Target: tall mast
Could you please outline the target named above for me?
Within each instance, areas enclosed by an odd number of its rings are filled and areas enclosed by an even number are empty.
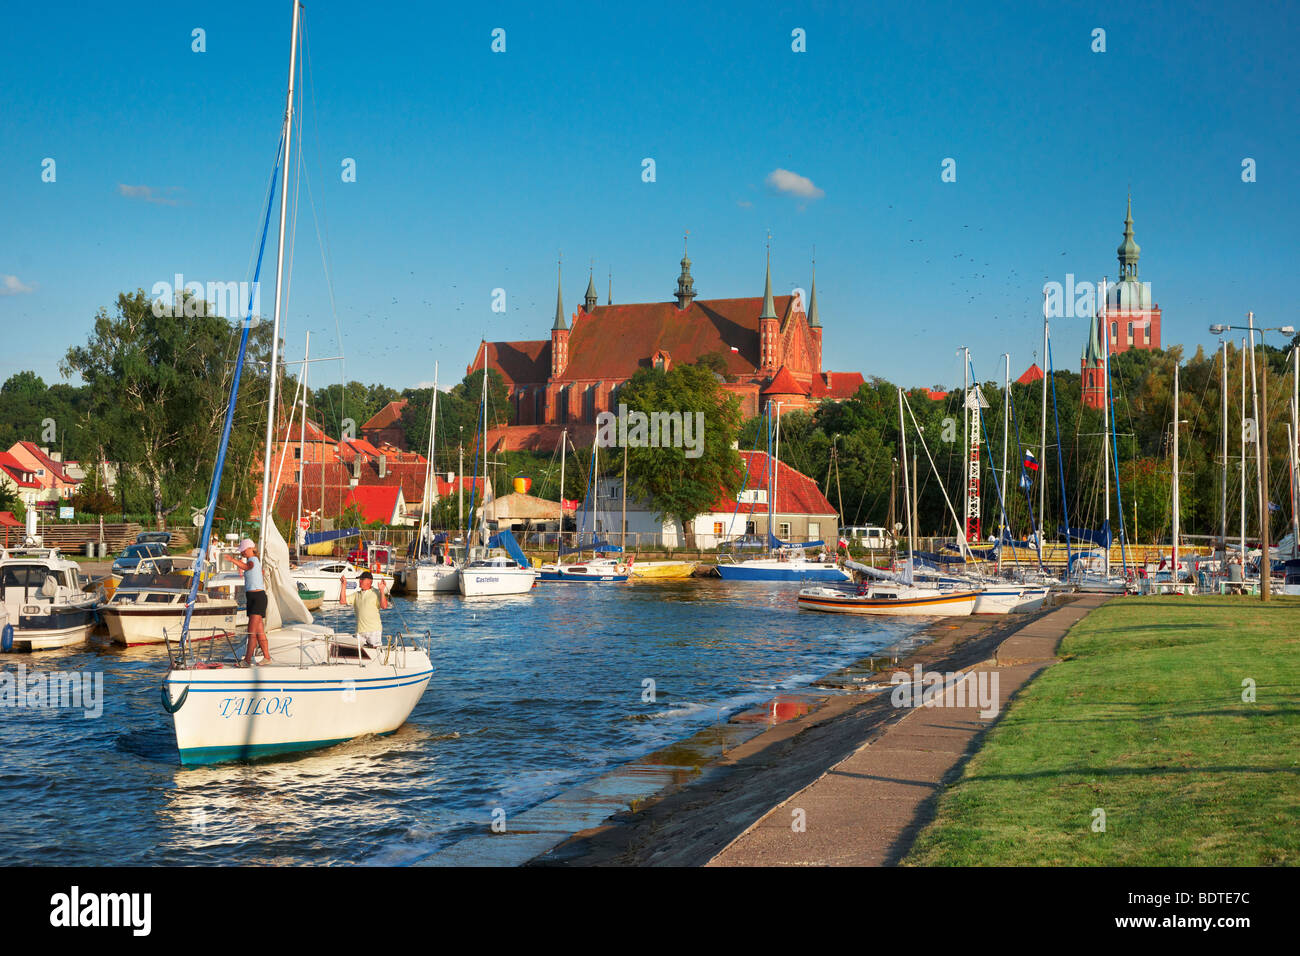
[[[1251,358],[1250,363],[1252,394],[1252,405],[1255,424],[1255,433],[1261,556],[1260,567],[1260,592],[1262,600],[1267,601],[1269,597],[1271,570],[1271,565],[1269,557],[1267,493],[1266,485],[1267,481],[1265,450],[1266,442],[1264,423],[1261,419],[1256,366],[1253,319],[1253,311],[1248,313],[1248,322]]]
[[[1240,445],[1241,455],[1240,523],[1240,533],[1241,559],[1244,571],[1246,556],[1247,533],[1246,526],[1247,519],[1246,476],[1246,432],[1245,428],[1246,414],[1246,339],[1243,337],[1240,350],[1241,368],[1241,425],[1240,429],[1241,437]]]
[[[1047,364],[1048,336],[1049,336],[1047,294],[1044,289],[1043,324],[1043,341],[1044,375],[1042,384],[1040,452],[1038,545],[1040,568],[1042,564],[1043,547],[1045,535],[1045,498],[1047,458],[1046,453],[1046,420],[1048,377]]]
[[[1002,553],[1003,541],[1008,525],[1006,510],[1008,463],[1009,404],[1010,400],[1010,358],[1009,353],[1004,353],[1005,362],[1004,415],[1001,497],[1001,528],[999,532],[999,542],[997,550],[997,569],[1000,574],[1002,567]]]
[[[903,467],[904,504],[907,515],[908,533],[908,549],[910,562],[915,548],[915,531],[911,501],[911,483],[909,479],[907,464],[907,453],[906,430],[903,413],[903,393],[901,387],[897,389],[898,396],[900,436]]]
[[[556,559],[558,563],[562,546],[564,517],[563,512],[565,475],[565,464],[567,456],[567,426],[562,429],[561,452],[560,492],[559,497],[561,509],[559,524],[559,533],[557,537],[557,550]]]
[[[1221,390],[1222,420],[1221,435],[1222,451],[1221,524],[1220,548],[1222,548],[1226,567],[1227,492],[1228,476],[1228,404],[1227,399],[1229,383],[1227,342],[1225,339],[1222,343],[1222,371]]]
[[[1173,416],[1173,464],[1172,487],[1172,579],[1176,585],[1179,578],[1178,569],[1180,507],[1179,484],[1179,365],[1176,360],[1174,372]]]
[[[969,541],[971,530],[971,472],[970,449],[969,368],[969,347],[962,347],[958,350],[963,354],[963,385],[962,396],[963,418],[963,474],[965,509],[965,517],[962,539],[964,543]],[[965,548],[961,549],[964,555]]]
[[[298,487],[297,505],[294,530],[295,542],[299,541],[300,536],[304,534],[301,524],[303,492],[303,486],[305,478],[306,450],[307,384],[309,364],[310,332],[306,334],[302,379],[302,421],[300,427],[300,437]],[[301,560],[301,547],[296,549],[299,553],[299,560]]]
[[[1293,385],[1291,414],[1292,422],[1290,437],[1289,455],[1291,462],[1292,488],[1292,532],[1293,536],[1292,557],[1300,553],[1300,516],[1297,512],[1297,504],[1300,504],[1300,450],[1300,347],[1294,345],[1292,349],[1293,361]]]
[[[1109,532],[1110,499],[1109,471],[1110,467],[1110,384],[1109,361],[1111,343],[1106,305],[1107,281],[1104,276],[1101,285],[1102,311],[1102,332],[1105,342],[1105,347],[1103,351],[1104,373],[1107,385],[1107,399],[1103,403],[1103,464],[1104,486],[1104,528]],[[1111,568],[1110,555],[1110,543],[1109,538],[1105,549],[1104,574],[1109,577]]]
[[[259,554],[264,557],[266,529],[269,516],[270,470],[275,414],[281,314],[289,171],[290,165],[295,69],[301,4],[294,0],[291,36],[291,51],[283,131],[284,143],[284,162],[282,177],[272,339],[269,369],[267,425],[265,433],[263,479],[259,528]]]
[[[775,431],[775,441],[773,463],[772,490],[770,507],[771,511],[769,534],[774,534],[775,521],[780,515],[775,511],[777,494],[779,486],[779,451],[781,403],[777,401],[776,406]]]
[[[421,507],[421,515],[419,527],[417,534],[417,553],[422,559],[423,551],[424,532],[426,527],[426,519],[432,503],[431,494],[431,484],[437,471],[434,466],[436,409],[438,389],[438,363],[435,361],[435,379],[431,399],[432,405],[429,432],[424,490]]]

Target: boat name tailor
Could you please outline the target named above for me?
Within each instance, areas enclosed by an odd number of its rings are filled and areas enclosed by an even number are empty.
[[[103,712],[103,672],[74,672],[70,673],[38,671],[29,675],[25,664],[18,664],[15,673],[6,670],[0,671],[0,708],[63,709],[82,709],[84,719],[99,718]]]
[[[289,710],[293,700],[292,696],[254,697],[232,696],[220,701],[221,716],[227,719],[233,716],[255,717],[262,716],[278,716],[293,717]],[[235,705],[231,710],[231,703]]]

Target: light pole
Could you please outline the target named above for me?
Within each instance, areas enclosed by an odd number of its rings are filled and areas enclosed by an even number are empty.
[[[1264,332],[1274,331],[1290,336],[1296,335],[1293,326],[1267,327],[1256,328],[1253,323],[1253,312],[1247,312],[1248,326],[1217,324],[1210,326],[1211,333],[1220,334],[1230,328],[1249,331],[1249,345],[1251,356],[1252,404],[1256,426],[1255,432],[1260,516],[1261,559],[1260,566],[1260,589],[1261,601],[1267,602],[1271,595],[1271,577],[1270,536],[1268,506],[1268,456],[1266,452],[1267,440],[1267,363],[1261,373],[1264,411],[1263,418],[1260,413],[1260,389],[1256,377],[1255,347],[1254,338],[1256,331],[1260,332],[1262,344]]]

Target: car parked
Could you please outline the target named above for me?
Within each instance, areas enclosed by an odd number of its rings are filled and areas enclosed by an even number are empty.
[[[146,542],[128,545],[112,564],[112,571],[116,574],[125,574],[134,572],[142,560],[157,558],[167,555],[168,551],[166,545],[160,542]]]

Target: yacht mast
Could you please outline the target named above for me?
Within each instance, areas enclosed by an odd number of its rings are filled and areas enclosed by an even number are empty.
[[[302,378],[302,421],[300,427],[300,440],[298,478],[298,496],[294,531],[295,543],[299,542],[305,533],[301,523],[302,513],[303,487],[305,479],[306,449],[307,395],[307,384],[309,364],[310,336],[310,331],[306,331],[306,337]],[[295,549],[299,552],[297,560],[301,561],[301,546]]]
[[[903,470],[904,502],[908,520],[908,541],[909,565],[915,548],[915,532],[914,516],[911,504],[911,486],[906,465],[907,455],[906,430],[903,413],[903,393],[901,387],[897,390],[898,397],[901,450],[904,464]]]
[[[1229,384],[1227,340],[1222,343],[1222,369],[1221,392],[1222,418],[1221,436],[1222,446],[1221,529],[1220,543],[1226,568],[1227,492],[1228,476],[1228,408],[1227,397]]]
[[[1240,535],[1241,559],[1244,577],[1247,538],[1246,523],[1247,502],[1246,495],[1246,431],[1245,427],[1246,417],[1246,339],[1243,337],[1240,351],[1241,365],[1241,425],[1240,429],[1241,439],[1240,445],[1241,453],[1240,525]]]
[[[999,541],[997,551],[997,570],[1000,574],[1002,568],[1002,555],[1003,541],[1008,525],[1006,510],[1008,458],[1009,409],[1010,395],[1010,358],[1009,353],[1004,353],[1005,362],[1004,413],[1003,445],[1001,495],[1001,528],[999,532]]]
[[[1178,567],[1180,509],[1179,484],[1179,365],[1176,361],[1174,372],[1173,413],[1173,466],[1172,489],[1172,581],[1177,585],[1179,578]]]
[[[424,534],[426,527],[428,513],[432,503],[431,498],[431,483],[436,473],[434,466],[436,410],[438,389],[438,363],[435,361],[435,379],[431,399],[432,403],[424,489],[421,507],[421,516],[416,541],[417,561],[423,559]]]
[[[259,530],[259,553],[264,559],[266,530],[270,506],[270,468],[275,415],[281,315],[289,172],[290,165],[295,71],[301,3],[294,1],[291,37],[291,51],[283,132],[284,142],[284,165],[282,171],[282,179],[271,351],[268,375],[268,405],[263,462],[263,483],[261,500]]]
[[[1107,385],[1107,396],[1103,404],[1103,464],[1104,486],[1104,529],[1109,533],[1110,501],[1109,471],[1110,467],[1110,378],[1109,361],[1111,342],[1109,327],[1107,303],[1107,280],[1104,276],[1101,285],[1102,313],[1102,333],[1105,341],[1104,358],[1104,374]],[[1109,537],[1105,548],[1104,573],[1108,579],[1111,571],[1110,551],[1111,551]]]
[[[1039,516],[1037,540],[1040,568],[1042,564],[1043,547],[1045,535],[1045,498],[1047,457],[1046,452],[1046,420],[1048,377],[1047,362],[1048,338],[1049,334],[1047,292],[1045,288],[1043,311],[1043,345],[1042,356],[1044,360],[1044,373],[1041,392],[1041,423],[1039,475]]]

